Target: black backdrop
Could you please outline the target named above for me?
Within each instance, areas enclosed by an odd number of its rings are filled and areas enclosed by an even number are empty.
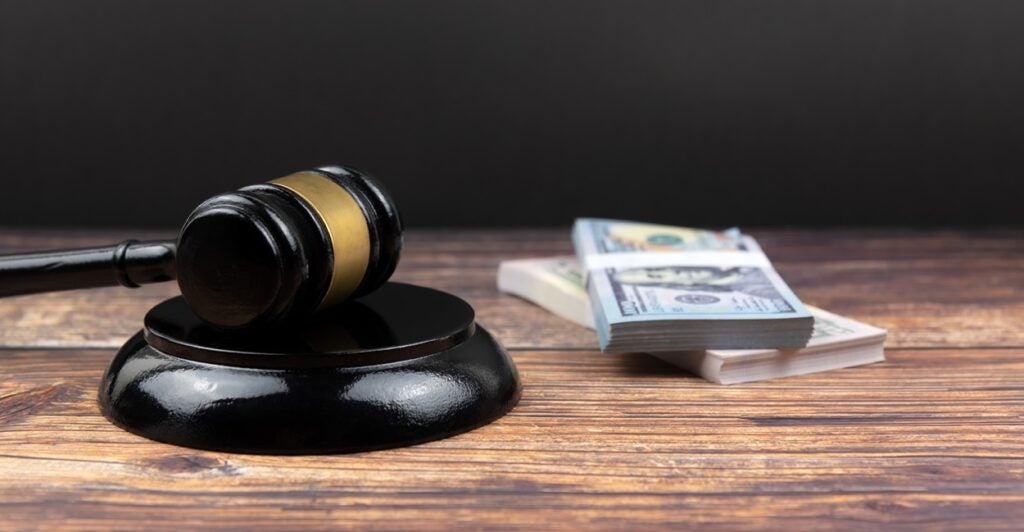
[[[672,0],[325,1],[321,2],[74,0],[0,1],[0,225],[174,226],[206,195],[335,160],[371,171],[391,186],[411,226],[566,225],[577,215],[624,217],[694,225],[965,225],[1020,224],[1024,171],[1024,2],[975,0],[698,1]]]

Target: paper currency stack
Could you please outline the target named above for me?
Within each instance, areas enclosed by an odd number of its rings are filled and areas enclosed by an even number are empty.
[[[815,327],[812,315],[777,273],[754,239],[735,230],[719,232],[605,219],[578,219],[573,228],[572,237],[578,259],[583,269],[600,347],[607,352],[658,352],[701,349],[797,348],[806,346]]]
[[[808,307],[815,319],[813,336],[805,348],[784,350],[768,348],[741,350],[682,350],[651,353],[663,360],[718,384],[735,384],[850,367],[884,360],[883,346],[887,331],[813,307]],[[593,329],[594,321],[583,272],[574,256],[504,261],[499,268],[498,285],[500,290],[526,299],[563,318]]]

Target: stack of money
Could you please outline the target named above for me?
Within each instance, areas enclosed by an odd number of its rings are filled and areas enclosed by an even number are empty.
[[[578,219],[573,228],[572,236],[577,256],[587,277],[587,285],[601,349],[607,352],[649,352],[703,349],[794,348],[806,346],[813,331],[813,316],[778,275],[754,239],[735,230],[717,233],[684,228],[602,219]]]
[[[887,331],[812,307],[808,307],[814,317],[813,337],[805,348],[785,350],[763,348],[746,350],[686,350],[651,353],[663,360],[718,384],[734,384],[850,367],[884,360],[883,346]],[[498,276],[498,290],[524,298],[561,317],[593,330],[594,321],[582,271],[574,256],[505,261],[500,264]]]

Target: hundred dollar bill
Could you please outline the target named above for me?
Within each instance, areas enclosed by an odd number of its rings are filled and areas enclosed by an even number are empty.
[[[594,330],[594,321],[586,291],[584,276],[575,257],[561,257],[504,261],[500,263],[497,278],[499,291],[513,294],[533,302],[559,316]]]
[[[628,252],[655,252],[723,250],[734,250],[742,248],[742,235],[738,228],[717,231],[605,219],[580,219],[576,221],[579,234],[574,230],[574,243],[577,247],[577,254],[586,256]]]
[[[573,242],[584,269],[600,346],[610,352],[719,348],[734,349],[761,347],[801,347],[806,345],[814,326],[811,314],[776,272],[754,239],[734,229],[722,232],[714,232],[613,220],[578,219],[573,230]]]
[[[693,350],[667,351],[652,354],[668,362],[718,384],[729,384],[811,373],[860,365],[884,360],[885,330],[812,307],[807,307],[814,317],[813,335],[807,346],[801,349]],[[559,316],[591,329],[595,327],[582,270],[574,257],[553,257],[507,261],[501,263],[498,274],[498,290],[522,297]]]

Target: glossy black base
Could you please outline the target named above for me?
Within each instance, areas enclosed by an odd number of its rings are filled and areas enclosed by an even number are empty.
[[[102,382],[99,398],[103,413],[118,426],[151,439],[194,448],[261,454],[310,454],[354,452],[409,445],[465,432],[501,417],[518,402],[520,387],[515,365],[491,335],[472,321],[472,309],[450,294],[413,286],[391,283],[308,330],[279,335],[265,343],[250,338],[227,339],[217,335],[206,342],[208,331],[191,323],[176,298],[157,306],[147,317],[147,329],[129,340],[114,359]],[[253,345],[270,346],[271,351],[253,352]],[[451,325],[466,321],[466,308],[470,322],[460,328]],[[167,319],[185,329],[170,329]],[[436,316],[421,315],[433,308]],[[245,346],[233,352],[229,345]],[[367,338],[366,327],[373,325]]]

